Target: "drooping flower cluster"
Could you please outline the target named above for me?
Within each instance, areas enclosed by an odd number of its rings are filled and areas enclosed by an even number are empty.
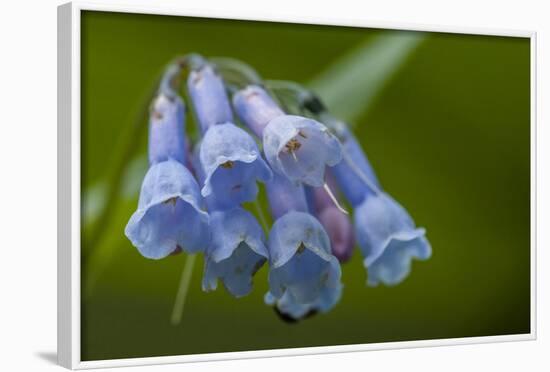
[[[378,181],[359,144],[345,125],[325,112],[312,112],[312,118],[286,113],[269,92],[256,82],[239,85],[226,82],[215,64],[195,55],[192,63],[175,63],[168,66],[151,107],[149,125],[149,169],[143,181],[137,209],[126,226],[125,235],[145,258],[158,259],[180,252],[203,253],[205,262],[202,285],[204,291],[216,290],[219,282],[235,297],[245,296],[253,290],[253,276],[264,264],[268,264],[269,291],[265,296],[265,303],[274,307],[283,319],[297,320],[318,312],[326,313],[339,302],[343,290],[341,264],[350,259],[355,241],[359,244],[368,273],[368,284],[397,284],[409,274],[412,258],[427,259],[431,252],[423,229],[417,228],[405,210],[380,188]],[[186,72],[187,91],[200,134],[198,139],[191,141],[185,130],[185,107],[179,92],[178,82]],[[262,216],[248,211],[249,202],[256,202],[259,191],[258,183],[264,183],[274,224],[262,227],[256,218]],[[353,222],[337,201],[339,188],[354,209]]]

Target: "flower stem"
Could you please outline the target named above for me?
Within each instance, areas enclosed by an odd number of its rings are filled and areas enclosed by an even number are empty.
[[[258,199],[254,200],[254,205],[259,218],[261,224],[263,228],[265,233],[268,233],[269,229],[263,210],[258,200],[256,200]]]
[[[181,278],[174,305],[171,318],[171,323],[174,325],[178,325],[181,321],[188,291],[191,280],[195,262],[196,258],[196,254],[189,254],[185,262],[184,268],[182,272]]]

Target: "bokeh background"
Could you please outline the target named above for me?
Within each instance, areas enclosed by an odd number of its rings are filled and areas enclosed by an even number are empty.
[[[530,333],[530,43],[524,38],[394,31],[341,27],[94,12],[83,12],[82,21],[82,360],[92,360],[364,343]],[[315,87],[329,107],[351,123],[387,191],[406,207],[419,225],[426,227],[434,254],[429,261],[414,263],[411,276],[397,287],[365,287],[366,275],[358,250],[343,268],[344,296],[331,312],[291,325],[280,320],[262,300],[267,288],[266,266],[256,274],[254,292],[241,300],[230,297],[222,287],[211,293],[201,292],[202,258],[198,257],[180,325],[171,325],[170,318],[186,255],[177,255],[157,262],[143,258],[124,236],[124,226],[136,207],[140,182],[147,169],[146,150],[146,110],[150,94],[163,67],[176,56],[188,53],[239,58],[253,65],[265,78],[293,80]]]

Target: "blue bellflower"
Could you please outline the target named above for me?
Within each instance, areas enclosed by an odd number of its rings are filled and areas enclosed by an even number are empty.
[[[362,202],[367,191],[375,191],[382,188],[379,181],[368,159],[361,146],[351,132],[346,128],[340,128],[338,136],[342,147],[342,154],[343,160],[338,164],[331,168],[330,172],[337,178],[342,181],[337,183],[341,190],[352,205],[356,206]]]
[[[242,122],[246,124],[255,134],[258,138],[262,138],[264,129],[272,119],[285,114],[273,99],[262,87],[255,85],[250,85],[245,88],[237,92],[233,97],[233,105],[235,110]]]
[[[150,165],[152,164],[171,159],[183,163],[185,158],[185,146],[184,125],[185,107],[180,97],[176,96],[171,98],[164,94],[160,94],[153,103],[150,115],[148,152]]]
[[[252,278],[256,272],[265,262],[268,257],[263,231],[254,216],[240,207],[229,209],[220,208],[220,204],[213,193],[204,199],[205,200],[210,213],[210,222],[211,236],[210,243],[205,253],[205,263],[202,287],[204,291],[211,291],[217,289],[218,278],[222,282],[227,291],[237,298],[247,295],[252,289]],[[192,163],[199,180],[203,183],[205,175],[199,161],[200,142],[193,152]]]
[[[201,207],[202,201],[197,184],[191,173],[180,163],[174,160],[168,160],[151,165],[145,177],[141,189],[137,211],[131,216],[124,233],[143,256],[153,259],[161,259],[180,249],[190,253],[198,252],[205,249],[209,240],[209,216]]]
[[[230,103],[222,78],[216,73],[212,66],[208,64],[204,64],[201,68],[191,71],[187,83],[189,94],[192,99],[193,106],[197,117],[197,120],[201,127],[203,133],[216,124],[222,124],[234,121]]]
[[[188,81],[188,87],[199,123],[204,134],[200,148],[200,163],[204,176],[204,185],[201,191],[204,198],[214,194],[218,207],[231,208],[244,202],[253,200],[258,193],[257,181],[266,182],[271,178],[272,174],[271,170],[262,158],[256,143],[248,133],[232,123],[233,119],[230,103],[222,79],[209,64],[205,64],[199,69],[191,72]]]
[[[241,120],[259,136],[263,139],[263,148],[266,159],[275,172],[280,173],[296,183],[302,183],[310,186],[319,187],[324,184],[324,174],[326,166],[335,166],[341,159],[341,149],[338,139],[322,124],[312,119],[293,115],[285,115],[276,104],[263,89],[257,86],[253,86],[240,91],[233,98],[235,109]]]
[[[265,239],[262,229],[252,214],[239,207],[229,210],[211,212],[211,231],[212,237],[205,258],[205,269],[202,286],[205,291],[216,290],[219,278],[225,287],[234,297],[241,297],[250,293],[252,289],[252,278],[256,272],[266,261],[268,257],[268,253],[264,243]]]
[[[271,230],[268,242],[270,270],[269,275],[270,291],[265,297],[266,304],[275,305],[279,312],[293,319],[299,319],[312,312],[325,312],[331,309],[340,299],[342,288],[340,281],[341,274],[339,262],[335,256],[331,254],[331,245],[328,235],[319,221],[309,214],[304,187],[293,183],[282,175],[274,174],[272,181],[267,184],[267,194],[273,216],[276,220]]]
[[[336,137],[330,133],[326,127],[315,120],[293,115],[284,115],[271,120],[264,130],[263,138],[264,152],[267,160],[274,170],[284,175],[294,182],[316,187],[321,187],[324,183],[325,166],[333,166],[341,162],[341,149],[340,144]]]
[[[266,182],[272,178],[272,172],[261,156],[259,149],[250,135],[242,129],[230,123],[213,126],[207,131],[200,145],[200,162],[205,175],[204,185],[201,192],[204,197],[214,194],[220,206],[227,208],[234,207],[244,202],[254,200],[258,191],[257,181]]]
[[[326,183],[331,192],[336,195],[331,196],[324,187],[316,188],[310,187],[306,187],[306,195],[309,208],[314,215],[321,223],[329,236],[333,255],[337,257],[342,264],[351,258],[355,246],[354,229],[350,216],[337,206],[333,198],[338,199],[338,188],[331,173],[329,171],[326,176]]]
[[[356,237],[364,258],[364,264],[368,272],[367,284],[374,287],[380,283],[388,285],[395,285],[400,283],[410,274],[412,259],[425,260],[431,256],[431,247],[425,236],[425,230],[421,228],[416,228],[413,220],[404,208],[380,188],[379,182],[365,154],[351,132],[340,122],[334,122],[334,126],[342,143],[343,161],[331,169],[343,193],[355,209],[354,214]]]
[[[143,256],[153,259],[160,259],[180,250],[195,252],[205,249],[209,239],[209,218],[207,213],[202,210],[202,200],[197,182],[187,168],[182,164],[186,157],[186,149],[184,137],[184,106],[180,98],[176,96],[169,98],[162,93],[155,99],[150,116],[149,143],[149,159],[151,165],[142,183],[137,210],[131,217],[125,229],[125,234]]]
[[[302,212],[290,211],[275,222],[270,233],[268,244],[270,257],[269,292],[265,297],[265,302],[270,305],[275,304],[280,312],[293,318],[299,318],[312,311],[327,312],[339,301],[342,289],[340,265],[336,257],[332,255],[329,238],[322,226],[312,215]]]
[[[425,236],[425,228],[416,228],[414,222],[405,209],[386,193],[382,192],[378,194],[370,193],[355,210],[354,218],[357,240],[364,258],[364,264],[368,269],[368,285],[375,286],[380,282],[389,285],[396,285],[403,281],[409,274],[411,270],[412,259],[425,260],[431,256],[431,247]]]
[[[266,184],[266,190],[272,217],[276,219],[291,211],[309,212],[309,207],[307,201],[307,196],[304,187],[293,183],[285,177],[279,174],[275,173],[271,181]]]

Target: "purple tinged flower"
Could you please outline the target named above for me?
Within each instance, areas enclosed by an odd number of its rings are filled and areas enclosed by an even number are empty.
[[[263,159],[256,144],[250,135],[242,129],[230,123],[213,126],[209,128],[204,137],[200,146],[200,161],[205,177],[204,185],[201,192],[204,197],[213,194],[218,202],[220,207],[229,208],[236,206],[243,202],[254,200],[258,191],[257,181],[267,182],[272,178],[272,172]]]
[[[202,208],[198,186],[192,175],[180,162],[173,160],[168,160],[153,164],[147,172],[142,185],[137,210],[131,217],[124,232],[128,238],[144,257],[155,259],[160,259],[180,250],[191,253],[197,252],[205,249],[209,240],[209,216]]]
[[[331,253],[330,242],[327,234],[321,224],[312,216],[304,212],[290,211],[276,221],[271,230],[268,242],[270,261],[269,283],[270,289],[265,298],[267,304],[276,304],[280,312],[295,318],[299,318],[311,310],[315,310],[324,312],[330,310],[339,300],[342,288],[340,280],[341,275],[339,262]]]
[[[324,188],[308,188],[308,201],[312,210],[327,232],[331,241],[332,253],[338,258],[341,263],[347,262],[351,258],[355,242],[353,225],[349,216],[340,210],[334,203],[332,199]],[[337,189],[333,178],[329,172],[327,175],[327,185],[333,190]]]
[[[182,100],[177,95],[171,98],[164,94],[159,94],[153,102],[150,115],[149,132],[149,163],[153,164],[171,159],[183,163],[185,158],[184,120],[185,112],[185,108]]]
[[[331,242],[332,252],[338,259],[342,263],[349,261],[352,255],[355,242],[353,225],[349,217],[334,206],[328,206],[316,214],[317,217],[327,232]]]
[[[187,83],[189,92],[197,118],[203,133],[216,124],[221,124],[228,123],[233,121],[233,116],[230,104],[222,78],[216,72],[210,64],[204,64],[198,69],[191,71]]]
[[[263,139],[263,148],[266,159],[274,171],[288,177],[291,181],[317,187],[322,186],[324,182],[325,166],[335,166],[341,159],[341,149],[338,139],[322,124],[312,119],[291,115],[285,115],[270,96],[261,88],[257,86],[252,86],[238,92],[233,99],[235,109],[241,120],[259,136]]]
[[[265,239],[262,229],[255,218],[248,212],[239,207],[229,210],[211,212],[211,225],[212,237],[205,258],[205,270],[202,287],[204,291],[216,290],[219,278],[225,287],[234,297],[241,297],[249,294],[252,289],[252,278],[257,271],[266,261],[268,257],[268,253],[264,243]]]

